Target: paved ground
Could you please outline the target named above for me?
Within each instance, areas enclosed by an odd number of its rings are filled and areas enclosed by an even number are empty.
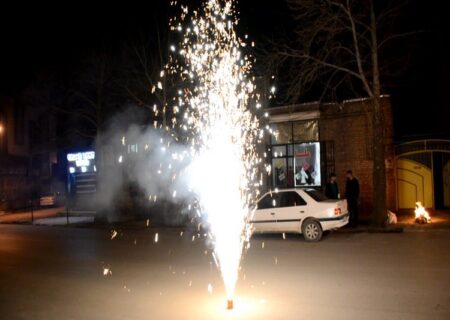
[[[450,229],[450,210],[448,209],[440,210],[436,210],[428,209],[431,219],[431,223],[423,224],[419,224],[415,222],[415,215],[413,209],[405,209],[397,213],[398,222],[398,226],[400,226],[409,229],[411,228],[416,229],[425,229],[423,230],[432,229],[441,229],[443,228]]]
[[[448,248],[450,241],[450,232],[446,230],[384,234],[358,233],[336,233],[329,235],[320,243],[306,243],[298,236],[288,235],[286,241],[280,236],[260,236],[252,239],[251,247],[244,261],[237,290],[236,309],[232,312],[226,311],[222,284],[217,270],[211,263],[211,255],[205,255],[205,243],[200,240],[192,241],[192,235],[188,230],[180,237],[180,229],[152,229],[119,231],[117,237],[111,240],[109,230],[102,230],[78,228],[11,225],[0,225],[0,319],[109,319],[347,319],[450,319],[450,254]],[[110,267],[113,274],[103,275],[104,267]],[[158,231],[159,241],[155,244],[153,235]],[[212,285],[212,293],[208,293],[208,284]]]
[[[31,223],[32,217],[32,211],[22,211],[24,212],[11,213],[7,213],[0,215],[0,223],[18,223],[16,222],[24,223],[28,222]],[[39,219],[53,217],[57,216],[57,214],[65,211],[64,207],[54,207],[56,208],[51,208],[36,210],[33,211],[33,215],[34,219]]]

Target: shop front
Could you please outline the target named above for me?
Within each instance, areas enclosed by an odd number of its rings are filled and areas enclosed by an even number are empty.
[[[67,153],[66,157],[67,161],[67,194],[68,196],[66,205],[71,212],[81,211],[82,212],[93,212],[96,210],[95,205],[95,198],[97,190],[97,170],[95,160],[95,151],[91,150],[83,150],[83,151]]]
[[[310,103],[268,108],[268,125],[273,133],[267,138],[266,145],[267,162],[271,167],[271,173],[267,180],[267,189],[311,187],[323,191],[330,173],[336,173],[340,193],[345,195],[346,174],[347,170],[352,170],[360,183],[360,205],[361,211],[370,214],[373,203],[373,152],[372,103],[371,99],[356,99],[337,103]],[[393,158],[392,123],[392,115],[389,97],[383,97],[381,101],[385,118],[385,145],[387,193],[388,207],[395,211],[396,198],[394,174],[391,163]]]
[[[271,174],[267,185],[271,188],[280,188],[309,187],[320,188],[324,183],[323,178],[326,174],[323,166],[326,159],[322,159],[323,152],[326,148],[319,138],[319,124],[318,119],[314,119],[294,121],[283,121],[287,119],[277,117],[270,118],[270,127],[273,133],[270,138],[267,148],[271,166]]]

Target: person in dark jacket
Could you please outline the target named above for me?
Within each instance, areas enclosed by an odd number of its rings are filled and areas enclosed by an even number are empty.
[[[336,174],[332,173],[331,172],[329,181],[326,186],[325,193],[326,196],[331,199],[339,199],[339,190],[338,185],[336,179],[337,179]]]
[[[348,169],[347,173],[347,177],[345,195],[347,200],[349,215],[350,213],[350,222],[348,226],[353,227],[357,226],[358,220],[358,200],[360,191],[359,184],[358,180],[354,177],[352,171]]]

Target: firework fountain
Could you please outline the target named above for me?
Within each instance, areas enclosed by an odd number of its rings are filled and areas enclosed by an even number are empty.
[[[179,79],[178,95],[173,101],[173,105],[163,106],[174,115],[171,122],[172,128],[190,149],[190,162],[184,173],[190,189],[196,197],[196,203],[192,206],[205,222],[213,248],[213,257],[221,273],[226,291],[229,310],[233,307],[233,299],[242,253],[251,231],[248,223],[254,209],[254,203],[259,193],[262,177],[258,172],[258,167],[262,162],[256,151],[256,146],[263,139],[263,131],[255,114],[260,106],[254,80],[250,74],[253,59],[244,54],[247,45],[245,41],[237,36],[235,29],[237,22],[233,0],[207,0],[199,11],[191,11],[182,5],[180,17],[171,20],[170,26],[180,41],[170,46],[171,54],[169,62],[161,76],[171,75]]]

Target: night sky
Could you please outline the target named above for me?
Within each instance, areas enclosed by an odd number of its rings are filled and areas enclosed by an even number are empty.
[[[0,24],[1,51],[0,56],[0,92],[16,96],[34,79],[41,74],[49,72],[68,73],[76,67],[84,54],[100,46],[107,47],[110,53],[120,52],[122,44],[142,36],[154,36],[156,26],[164,27],[170,14],[166,0],[151,0],[138,4],[127,2],[109,2],[99,5],[88,4],[77,1],[64,1],[47,8],[40,3],[33,5],[9,7],[2,5]],[[402,19],[410,30],[427,30],[411,39],[411,60],[406,71],[389,91],[393,98],[395,117],[395,129],[397,140],[417,138],[445,137],[450,138],[449,113],[450,100],[448,92],[450,88],[450,37],[448,20],[444,19],[447,12],[443,7],[443,1],[435,1],[435,6],[429,1],[411,0],[409,7],[404,11]],[[286,6],[282,0],[263,1],[249,0],[239,0],[238,7],[241,12],[240,31],[248,33],[250,38],[260,43],[267,37],[275,37],[289,30],[290,24]]]

